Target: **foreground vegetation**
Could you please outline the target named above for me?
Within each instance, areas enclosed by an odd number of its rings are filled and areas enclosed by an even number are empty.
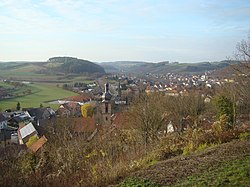
[[[141,170],[132,173],[122,182],[118,186],[181,186],[249,186],[250,182],[249,178],[250,172],[250,166],[249,147],[250,143],[249,140],[235,140],[229,143],[219,145],[213,148],[208,148],[197,153],[193,153],[188,156],[182,156],[174,157],[171,159],[165,160]],[[239,152],[234,152],[240,148]]]
[[[192,176],[187,177],[187,179],[175,185],[176,187],[185,186],[237,186],[246,187],[250,185],[250,156],[246,156],[245,158],[239,159],[234,160],[229,163],[224,163],[220,166],[219,167],[200,174]]]
[[[198,130],[191,129],[184,133],[171,133],[160,139],[150,143],[146,148],[142,137],[139,130],[128,131],[114,130],[111,134],[109,129],[100,131],[100,135],[90,141],[87,141],[88,133],[74,134],[74,123],[72,119],[58,119],[48,124],[46,136],[49,140],[40,151],[35,154],[24,151],[20,154],[15,148],[6,151],[4,156],[1,157],[0,164],[0,173],[2,177],[0,181],[1,186],[21,186],[25,185],[30,186],[51,186],[55,185],[66,186],[103,186],[120,183],[124,185],[136,183],[137,179],[143,184],[171,185],[177,183],[179,179],[202,173],[212,166],[214,166],[210,169],[215,169],[225,162],[233,163],[235,159],[241,159],[250,154],[249,126],[221,131],[214,129],[211,131],[206,131],[201,128]],[[136,180],[132,180],[126,181],[126,177],[136,177]],[[189,153],[185,153],[186,147],[189,147]]]

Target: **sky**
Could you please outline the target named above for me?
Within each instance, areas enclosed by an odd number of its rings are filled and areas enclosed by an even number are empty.
[[[233,56],[236,44],[247,37],[250,29],[250,0],[0,0],[0,61],[45,61],[54,56],[70,56],[97,62],[125,60],[130,60],[154,62],[167,61],[191,62],[210,61],[219,61]]]

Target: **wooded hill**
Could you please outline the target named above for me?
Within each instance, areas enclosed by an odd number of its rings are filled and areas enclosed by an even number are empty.
[[[25,74],[30,75],[45,74],[56,75],[61,74],[65,75],[70,74],[82,74],[86,73],[97,74],[104,74],[105,72],[104,68],[97,64],[89,61],[71,57],[54,57],[46,61],[41,62],[27,61],[4,62],[0,62],[0,71],[1,75],[8,75],[2,78],[15,75],[14,77],[17,75]]]
[[[51,70],[56,72],[60,72],[69,74],[73,73],[77,74],[86,73],[105,73],[104,68],[99,65],[89,61],[75,58],[71,57],[54,57],[49,59],[47,64],[50,64],[50,68],[52,66]],[[53,66],[54,64],[54,68]]]
[[[237,61],[223,60],[225,61],[215,62],[209,62],[187,63],[181,63],[177,62],[169,63],[168,61],[155,63],[144,62],[130,61],[107,62],[101,63],[101,64],[104,68],[106,72],[122,71],[134,73],[148,73],[148,72],[157,74],[172,73],[170,72],[177,73],[201,73],[206,71],[210,71],[224,68],[232,64],[240,63]]]

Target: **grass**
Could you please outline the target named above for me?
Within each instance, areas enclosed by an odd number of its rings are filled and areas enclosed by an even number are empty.
[[[0,87],[7,88],[5,89],[14,88],[14,86],[3,82],[1,80],[0,83]]]
[[[250,186],[250,156],[248,156],[242,159],[237,159],[233,161],[226,163],[224,163],[215,169],[210,170],[204,173],[199,174],[194,176],[189,176],[188,178],[181,182],[175,185],[176,187],[185,186],[229,186],[227,187],[233,186],[237,186],[246,187]]]
[[[77,95],[76,93],[70,91],[64,90],[61,88],[55,86],[44,84],[31,84],[29,85],[32,91],[32,94],[20,97],[18,97],[1,101],[0,102],[0,107],[2,110],[15,108],[18,101],[19,102],[20,102],[22,108],[33,107],[39,107],[41,103],[44,106],[48,106],[47,102],[50,101],[65,98],[70,96]],[[57,105],[51,105],[52,108],[56,108],[59,106]]]
[[[147,180],[140,179],[134,178],[128,178],[119,185],[121,187],[159,187],[161,186],[151,181]]]

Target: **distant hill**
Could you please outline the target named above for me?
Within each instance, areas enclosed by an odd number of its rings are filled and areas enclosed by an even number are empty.
[[[106,72],[111,72],[124,71],[128,71],[128,69],[139,66],[146,64],[147,64],[147,62],[139,61],[116,61],[112,62],[103,62],[99,64],[104,68]]]
[[[226,60],[218,62],[210,62],[188,63],[180,63],[176,62],[170,63],[167,61],[155,63],[150,62],[138,61],[120,61],[110,62],[94,63],[89,61],[71,57],[51,57],[48,61],[40,62],[1,62],[0,65],[0,71],[7,71],[26,72],[46,74],[72,74],[93,73],[102,74],[106,72],[108,73],[119,72],[123,71],[124,72],[139,74],[146,73],[164,74],[173,72],[174,73],[187,74],[198,73],[202,73],[206,71],[221,70],[234,64],[238,64],[240,61],[234,61]]]
[[[101,63],[101,64],[105,69],[108,65],[110,71],[111,67],[112,67],[117,70],[122,71],[134,73],[146,73],[148,72],[158,74],[163,74],[172,72],[177,73],[203,73],[201,72],[216,70],[224,68],[232,64],[240,63],[238,61],[234,61],[224,60],[225,61],[215,62],[209,62],[189,63],[177,63],[179,62],[169,63],[168,61],[156,63],[139,62],[129,61],[125,61],[111,62]]]
[[[47,67],[50,67],[50,71],[51,70],[55,72],[58,72],[70,74],[73,73],[73,74],[90,73],[105,73],[104,68],[99,65],[89,61],[75,58],[71,57],[52,57],[54,58],[50,58],[46,64]]]
[[[46,61],[41,62],[29,61],[1,62],[0,65],[0,77],[1,79],[6,78],[18,78],[22,77],[22,79],[29,77],[30,79],[34,80],[36,76],[38,77],[41,76],[37,74],[41,74],[54,75],[63,76],[72,75],[77,76],[83,74],[88,73],[94,76],[97,76],[105,74],[105,72],[104,68],[99,65],[89,61],[70,57],[53,57]]]

